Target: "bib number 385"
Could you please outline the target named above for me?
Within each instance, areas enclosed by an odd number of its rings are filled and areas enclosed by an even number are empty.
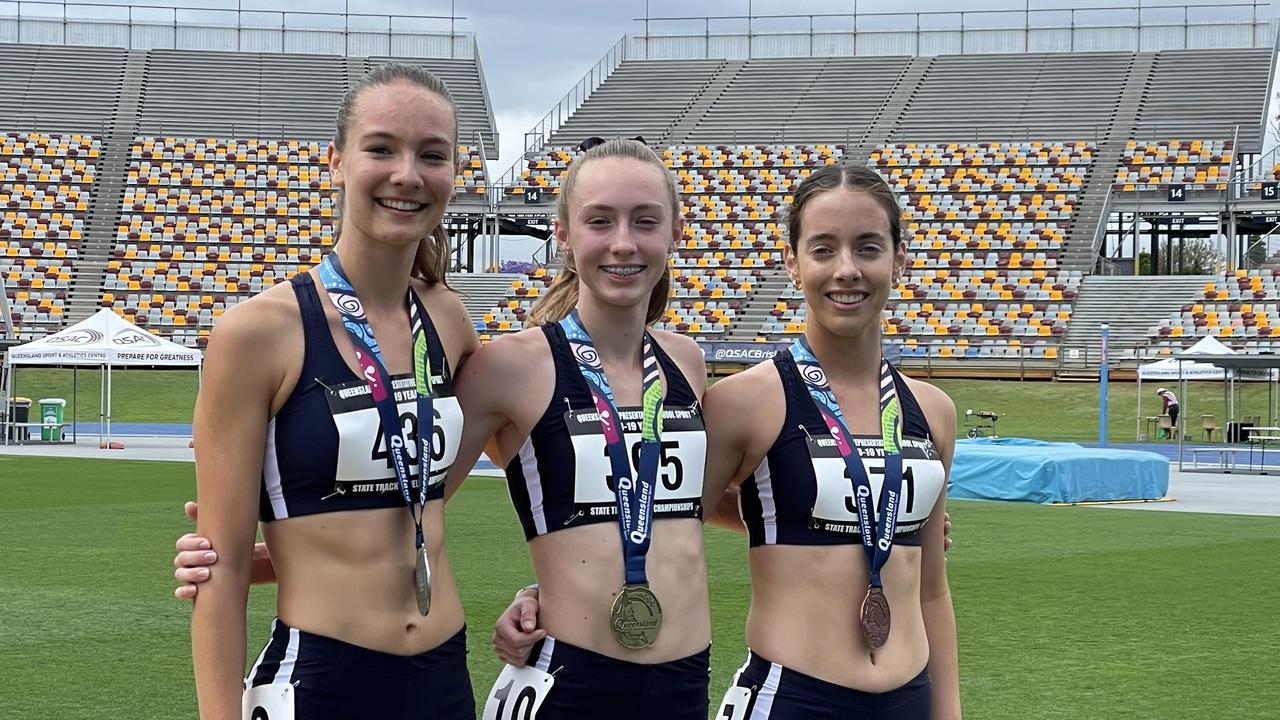
[[[286,682],[266,685],[252,686],[244,691],[242,698],[242,720],[295,720],[295,710],[294,686]]]
[[[498,677],[485,703],[482,720],[535,720],[538,711],[554,683],[553,676],[535,667],[506,665]]]

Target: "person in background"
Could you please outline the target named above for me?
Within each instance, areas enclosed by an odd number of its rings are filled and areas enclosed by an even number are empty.
[[[1157,389],[1156,394],[1161,398],[1162,404],[1162,414],[1166,414],[1170,417],[1171,425],[1175,430],[1178,426],[1178,420],[1180,407],[1177,396],[1169,389],[1162,387]]]

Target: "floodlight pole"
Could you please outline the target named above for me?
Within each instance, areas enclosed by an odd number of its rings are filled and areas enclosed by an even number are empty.
[[[1100,391],[1099,408],[1099,444],[1106,448],[1108,440],[1107,431],[1108,407],[1109,353],[1109,324],[1104,323],[1100,325],[1101,342],[1100,379],[1099,393]]]

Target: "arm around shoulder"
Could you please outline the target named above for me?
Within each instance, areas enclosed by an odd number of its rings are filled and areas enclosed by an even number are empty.
[[[539,331],[526,330],[516,334],[501,337],[481,347],[472,354],[458,374],[454,389],[464,414],[463,431],[458,453],[446,482],[445,497],[449,500],[465,479],[481,454],[502,428],[511,422],[512,403],[523,385],[529,382],[531,356],[538,351],[546,352],[547,346]]]

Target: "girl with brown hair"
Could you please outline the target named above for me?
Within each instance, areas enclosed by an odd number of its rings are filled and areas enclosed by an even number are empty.
[[[192,613],[192,642],[200,717],[229,719],[253,716],[316,718],[473,718],[474,708],[467,670],[462,610],[443,545],[443,485],[462,432],[462,417],[452,391],[451,373],[479,344],[459,298],[443,284],[450,248],[441,222],[458,173],[456,107],[445,85],[422,67],[387,64],[362,79],[343,99],[328,157],[334,185],[341,189],[342,226],[339,239],[321,265],[236,306],[221,319],[210,338],[194,423],[200,533],[218,552],[218,571],[203,584]],[[245,679],[245,612],[259,521],[279,590],[272,636]]]

